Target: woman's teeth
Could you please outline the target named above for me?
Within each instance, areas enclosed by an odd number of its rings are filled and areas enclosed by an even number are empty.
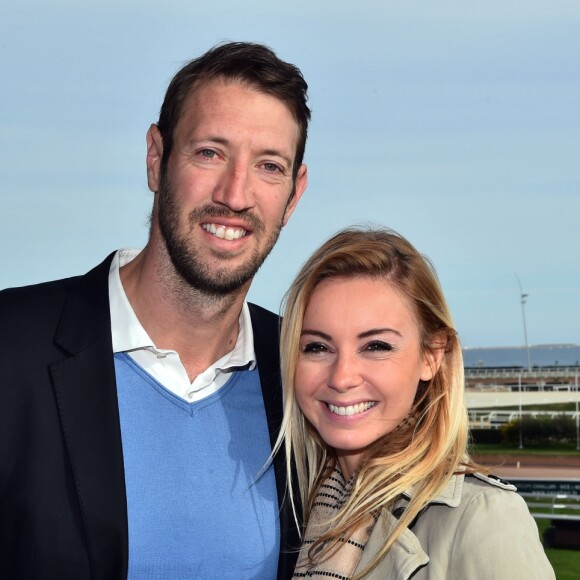
[[[327,406],[332,413],[343,416],[351,416],[366,411],[372,407],[377,403],[375,402],[367,402],[365,403],[360,403],[355,405],[343,406],[336,406],[331,404],[327,404]]]

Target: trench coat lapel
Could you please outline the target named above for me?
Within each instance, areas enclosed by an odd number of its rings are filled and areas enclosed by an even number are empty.
[[[407,528],[391,548],[388,553],[369,577],[369,580],[388,578],[395,578],[399,580],[405,580],[412,577],[416,570],[428,563],[429,558],[422,548],[418,538]],[[390,512],[384,512],[377,521],[366,545],[361,559],[354,573],[358,573],[368,566],[386,542],[388,535],[388,531],[398,522]]]
[[[392,577],[401,580],[409,578],[420,568],[429,562],[429,557],[422,547],[417,536],[409,529],[405,529],[378,566],[370,576],[369,580],[388,578]],[[383,511],[376,523],[365,548],[360,562],[356,570],[357,573],[363,570],[374,558],[386,542],[388,535],[388,530],[393,529],[397,522],[396,518],[388,511]],[[437,496],[431,500],[429,504],[440,504],[455,507],[460,505],[464,479],[464,475],[453,475],[449,481]],[[406,504],[415,493],[411,486],[403,495],[402,505]]]
[[[126,499],[122,450],[112,346],[108,292],[108,273],[112,254],[100,265],[72,285],[59,324],[55,340],[67,354],[62,360],[54,362],[50,367],[61,423],[62,432],[69,457],[94,580],[125,579],[127,574],[128,546]]]

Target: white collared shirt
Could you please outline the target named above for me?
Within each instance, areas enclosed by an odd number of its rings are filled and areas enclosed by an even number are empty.
[[[225,355],[200,374],[191,382],[177,352],[172,350],[157,349],[155,345],[139,321],[126,295],[119,274],[119,268],[134,259],[141,251],[134,249],[122,249],[117,251],[112,261],[109,274],[109,291],[113,353],[125,352],[130,356],[147,372],[167,389],[179,397],[189,402],[199,401],[214,393],[226,384],[232,372],[242,367],[253,369],[256,365],[252,327],[248,304],[244,301],[239,320],[239,331],[234,349]]]

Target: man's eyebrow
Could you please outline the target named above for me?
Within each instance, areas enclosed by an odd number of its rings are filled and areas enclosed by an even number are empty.
[[[223,145],[229,145],[229,140],[224,137],[214,136],[209,135],[201,138],[192,136],[188,141],[189,146],[196,146],[202,142],[208,142],[215,143]]]

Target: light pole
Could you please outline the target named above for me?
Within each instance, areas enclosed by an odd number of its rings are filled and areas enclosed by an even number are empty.
[[[576,451],[580,451],[580,415],[578,415],[578,370],[576,370]]]
[[[520,372],[518,376],[519,390],[519,449],[523,449],[523,445],[522,424],[522,373]]]
[[[521,305],[523,322],[524,334],[527,362],[528,371],[531,371],[531,362],[529,344],[528,345],[527,329],[525,313],[525,309],[526,299],[529,295],[528,293],[524,293],[518,276],[516,275],[520,292]]]

